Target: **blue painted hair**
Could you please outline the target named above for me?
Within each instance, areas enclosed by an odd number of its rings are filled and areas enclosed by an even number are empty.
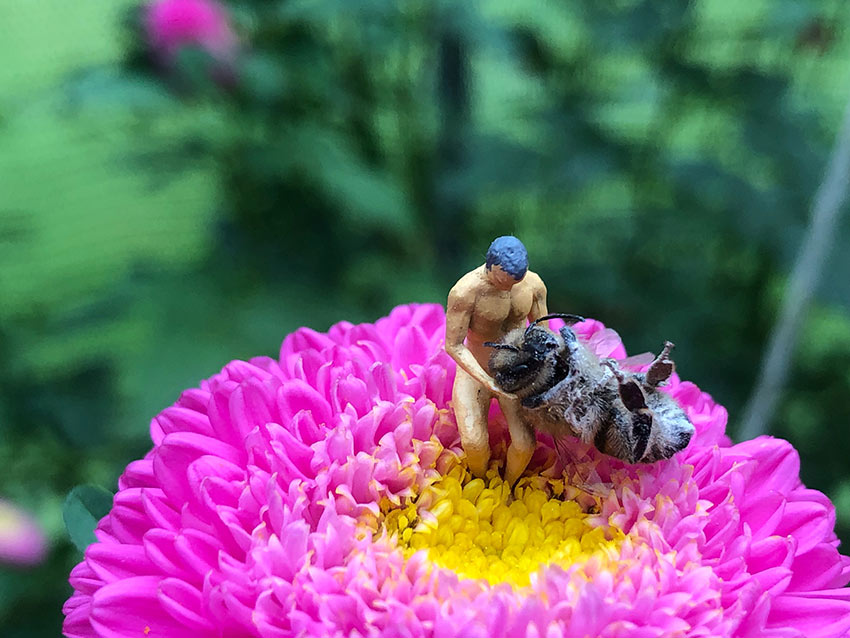
[[[486,255],[486,267],[488,271],[496,264],[518,281],[523,278],[528,268],[528,259],[527,250],[520,240],[513,236],[502,236],[495,239],[491,244]]]

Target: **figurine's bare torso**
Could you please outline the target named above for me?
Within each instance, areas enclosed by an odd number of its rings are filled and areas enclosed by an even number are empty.
[[[486,367],[490,350],[483,346],[483,342],[502,338],[506,333],[518,327],[524,326],[526,319],[531,312],[534,300],[534,288],[543,285],[538,276],[532,272],[528,272],[523,280],[516,284],[509,290],[496,290],[487,280],[485,267],[481,266],[463,277],[450,292],[450,297],[454,294],[459,294],[469,297],[474,297],[467,335],[467,345],[481,365]]]
[[[542,295],[545,305],[545,288],[539,276],[529,270],[522,281],[515,283],[509,290],[500,290],[490,283],[485,266],[482,265],[461,278],[450,292],[447,322],[447,347],[457,342],[461,329],[467,346],[477,361],[485,370],[491,350],[483,346],[483,342],[498,340],[512,330],[525,325],[525,321],[532,313],[536,293],[538,298]],[[455,314],[452,310],[461,310],[463,315]]]

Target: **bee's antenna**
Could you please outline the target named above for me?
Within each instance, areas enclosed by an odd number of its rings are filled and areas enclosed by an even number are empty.
[[[556,318],[562,319],[569,325],[584,321],[586,319],[581,316],[573,314],[555,313],[548,314],[537,319],[530,323],[527,330],[541,322],[544,321]]]
[[[516,346],[509,344],[503,344],[492,342],[484,342],[483,345],[489,347],[497,349],[510,350],[514,352],[519,352],[520,350]]]

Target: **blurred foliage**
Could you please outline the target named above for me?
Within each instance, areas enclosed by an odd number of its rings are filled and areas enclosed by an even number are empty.
[[[112,507],[114,493],[101,487],[89,485],[82,485],[76,487],[70,492],[63,505],[63,518],[71,540],[80,552],[84,552],[86,548],[97,540],[94,531],[98,521],[109,513]]]
[[[780,0],[621,1],[615,3],[493,0],[483,3],[412,0],[233,0],[227,4],[243,45],[232,69],[221,75],[202,51],[185,49],[171,68],[156,62],[144,48],[135,3],[0,2],[0,59],[15,61],[0,68],[0,389],[0,493],[36,513],[54,542],[49,562],[35,571],[0,570],[0,626],[5,637],[57,635],[68,570],[80,558],[62,529],[62,501],[81,482],[113,488],[123,466],[149,449],[145,421],[231,358],[274,353],[285,333],[302,324],[324,330],[333,320],[372,320],[402,301],[441,301],[457,277],[480,263],[494,236],[515,233],[527,244],[533,267],[549,286],[549,309],[596,316],[619,331],[632,351],[657,350],[664,339],[675,341],[678,369],[730,409],[730,432],[750,390],[849,90],[850,18],[838,1]],[[850,226],[845,219],[815,307],[800,337],[792,378],[771,430],[798,446],[804,482],[833,496],[839,509],[839,533],[850,539],[850,318]]]

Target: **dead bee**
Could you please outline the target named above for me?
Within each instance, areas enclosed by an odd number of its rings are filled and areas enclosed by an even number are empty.
[[[584,319],[576,315],[550,314],[535,321],[528,326],[508,333],[500,343],[484,343],[494,349],[489,361],[489,368],[497,384],[506,391],[516,394],[521,400],[524,416],[530,425],[553,435],[557,441],[569,433],[605,453],[630,463],[648,463],[669,458],[688,444],[695,430],[683,410],[671,396],[658,390],[672,375],[675,363],[668,357],[674,345],[668,341],[644,374],[622,370],[614,359],[601,360],[584,345],[569,326]],[[537,324],[551,318],[562,318],[568,323],[556,334]]]

